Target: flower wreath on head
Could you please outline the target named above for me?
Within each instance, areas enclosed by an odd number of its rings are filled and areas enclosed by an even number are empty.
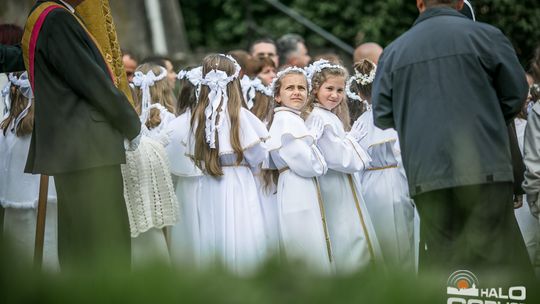
[[[23,96],[28,99],[28,103],[22,112],[17,116],[11,129],[12,132],[14,132],[19,124],[22,120],[28,113],[32,104],[32,101],[34,97],[33,93],[28,76],[26,71],[17,78],[12,72],[8,76],[8,81],[3,89],[2,88],[1,94],[3,98],[5,106],[4,111],[4,118],[8,118],[11,108],[11,104],[10,91],[11,85],[18,87]]]
[[[305,68],[308,79],[311,81],[316,73],[319,73],[325,69],[340,69],[346,72],[346,70],[343,66],[339,65],[333,64],[327,60],[323,59],[319,59],[310,65]]]
[[[133,84],[141,89],[142,93],[141,112],[142,114],[149,108],[151,99],[150,91],[150,87],[154,85],[155,82],[163,80],[167,76],[168,72],[165,68],[160,66],[161,73],[156,76],[151,69],[146,75],[140,71],[135,71],[133,79]]]
[[[201,66],[188,70],[180,70],[177,75],[177,79],[181,80],[183,79],[187,79],[196,89],[196,98],[198,99],[199,93],[200,95],[200,90],[202,78],[202,66]]]
[[[308,91],[311,91],[311,80],[308,76],[305,69],[300,68],[295,66],[291,66],[293,67],[288,67],[278,72],[272,82],[269,88],[271,94],[269,95],[273,95],[274,93],[277,82],[285,75],[290,73],[294,71],[303,74],[306,78],[308,86]]]
[[[369,74],[365,74],[355,71],[355,74],[351,76],[348,80],[346,84],[345,89],[346,94],[350,99],[358,101],[363,102],[367,110],[371,109],[371,105],[367,101],[362,99],[359,95],[351,91],[351,85],[354,80],[357,84],[366,85],[373,83],[376,73],[377,65],[370,61],[373,65],[373,68]]]
[[[235,79],[238,78],[241,68],[235,59],[231,55],[218,54],[221,56],[231,60],[235,67],[235,72],[229,77],[226,72],[221,70],[215,69],[210,70],[201,80],[201,85],[205,85],[209,87],[210,90],[208,96],[209,101],[204,113],[206,118],[205,127],[206,142],[208,143],[211,149],[216,149],[215,140],[215,134],[221,127],[223,119],[223,115],[218,116],[218,109],[221,103],[221,111],[227,108],[228,99],[227,90],[227,85]]]
[[[267,96],[272,96],[272,92],[270,88],[264,85],[261,80],[257,77],[251,80],[248,76],[244,76],[241,81],[242,90],[247,107],[251,110],[254,105],[254,101],[257,91]]]

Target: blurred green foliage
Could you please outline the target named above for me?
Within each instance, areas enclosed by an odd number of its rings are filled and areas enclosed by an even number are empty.
[[[247,47],[251,41],[264,35],[275,39],[285,33],[292,32],[305,36],[309,48],[324,49],[332,49],[334,46],[262,0],[179,0],[183,11],[190,44],[196,49],[201,47],[205,50],[222,51]],[[364,41],[374,41],[386,46],[411,26],[418,15],[414,0],[387,0],[383,1],[361,0],[353,1],[345,0],[320,1],[316,0],[281,0],[281,2],[354,47]],[[512,41],[521,60],[524,64],[530,60],[534,49],[540,41],[540,1],[534,0],[472,0],[477,14],[477,20],[491,24],[501,29]]]

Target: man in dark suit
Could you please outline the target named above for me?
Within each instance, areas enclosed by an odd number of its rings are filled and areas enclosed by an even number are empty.
[[[25,172],[54,176],[58,199],[58,242],[60,263],[63,268],[82,265],[92,267],[116,257],[128,265],[130,254],[130,239],[128,219],[123,193],[123,185],[120,164],[125,162],[124,139],[132,140],[138,136],[141,127],[138,116],[123,93],[115,87],[113,73],[95,41],[75,14],[74,8],[83,1],[68,0],[64,1],[37,1],[28,18],[22,43],[25,62],[35,94],[35,122]]]
[[[507,126],[521,109],[527,95],[528,88],[524,73],[511,44],[501,31],[492,26],[471,20],[457,11],[464,6],[464,0],[416,0],[420,15],[413,27],[389,45],[381,56],[373,89],[373,111],[375,124],[383,129],[394,127],[399,135],[404,167],[407,174],[410,192],[417,205],[421,221],[420,272],[439,270],[446,279],[454,270],[465,269],[508,283],[517,276],[532,274],[526,251],[513,213],[513,171]],[[492,272],[501,276],[490,276]]]

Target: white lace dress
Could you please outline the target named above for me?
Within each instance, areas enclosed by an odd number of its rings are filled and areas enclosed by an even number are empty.
[[[270,131],[270,138],[266,144],[270,153],[270,166],[280,171],[277,183],[277,209],[279,225],[279,236],[281,248],[289,262],[300,262],[306,264],[311,271],[328,274],[333,272],[331,249],[324,221],[325,217],[324,208],[320,199],[318,186],[315,177],[323,175],[327,170],[327,166],[320,152],[315,145],[313,139],[298,112],[285,107],[277,107],[275,111],[274,118]]]
[[[4,209],[4,223],[3,230],[4,238],[11,241],[14,249],[18,251],[19,261],[31,265],[33,259],[36,228],[37,206],[39,194],[40,175],[23,173],[30,145],[31,135],[19,137],[9,127],[4,136],[2,129],[0,135],[0,204]],[[49,180],[43,260],[43,268],[50,270],[59,270],[57,243],[57,200],[54,180],[51,176]]]
[[[262,122],[253,114],[242,107],[239,114],[240,140],[244,158],[240,164],[236,164],[236,155],[231,146],[230,134],[231,126],[227,110],[221,112],[224,116],[221,128],[217,130],[220,160],[223,171],[223,176],[219,177],[204,175],[201,179],[198,196],[199,200],[198,207],[200,234],[200,257],[203,265],[211,265],[216,262],[222,264],[233,273],[240,274],[250,274],[266,259],[267,252],[264,228],[264,220],[253,174],[251,168],[259,166],[265,158],[267,152],[262,142],[268,137],[268,132]],[[194,153],[194,135],[191,131],[187,144],[187,148],[191,157]]]
[[[165,132],[167,126],[175,116],[159,104],[153,104],[140,116],[143,126],[151,109],[156,108],[160,110],[161,123],[150,130],[144,131],[138,148],[134,151],[126,151],[126,164],[121,166],[124,184],[124,192],[131,230],[132,262],[134,268],[139,268],[154,262],[169,263],[170,259],[167,241],[164,228],[177,224],[179,213],[179,205],[175,194],[169,167],[169,160],[164,147],[168,138]]]

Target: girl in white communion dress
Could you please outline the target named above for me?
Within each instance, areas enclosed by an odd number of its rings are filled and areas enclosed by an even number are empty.
[[[328,230],[326,226],[324,209],[315,177],[325,174],[327,170],[327,164],[315,144],[322,131],[322,122],[313,124],[312,128],[308,129],[300,115],[300,111],[306,103],[307,94],[309,86],[304,70],[295,67],[286,69],[278,74],[272,86],[275,103],[280,106],[275,108],[273,120],[270,125],[270,138],[267,144],[270,155],[270,162],[269,167],[275,169],[279,176],[274,175],[273,180],[277,185],[277,207],[280,245],[288,261],[305,263],[308,269],[317,273],[328,274],[333,273],[333,257]]]
[[[203,63],[201,89],[198,103],[193,114],[187,148],[188,153],[205,175],[201,179],[198,196],[198,207],[200,234],[200,257],[204,266],[218,262],[234,273],[244,275],[252,273],[266,258],[266,245],[263,216],[254,178],[251,168],[258,167],[266,157],[267,152],[262,142],[268,138],[268,132],[264,124],[248,110],[242,107],[243,98],[239,79],[240,67],[232,57],[219,54],[205,57]]]

